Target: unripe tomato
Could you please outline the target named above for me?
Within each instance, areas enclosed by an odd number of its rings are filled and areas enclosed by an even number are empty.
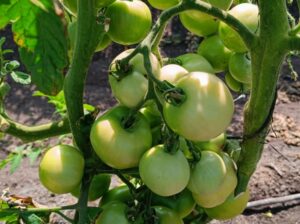
[[[42,159],[39,166],[39,177],[42,184],[50,191],[54,193],[60,194],[69,193],[77,187],[80,183],[83,175],[84,167],[84,159],[80,151],[75,148],[71,146],[65,145],[58,145],[47,150]]]
[[[234,190],[237,184],[236,167],[235,163],[232,160],[226,153],[221,153],[221,155],[226,167],[226,171],[225,178],[216,191],[214,192],[199,194],[193,194],[194,200],[195,198],[196,203],[205,208],[210,208],[214,207],[223,203],[227,198]]]
[[[241,83],[250,84],[252,80],[252,74],[251,61],[247,56],[247,54],[241,53],[235,53],[230,57],[229,64],[229,71],[233,78]]]
[[[224,83],[217,77],[207,73],[199,72],[192,72],[179,80],[175,86],[178,88],[182,89],[185,94],[186,98],[184,102],[176,106],[169,103],[165,102],[163,106],[163,111],[166,122],[172,130],[185,138],[192,141],[207,141],[223,133],[230,123],[233,115],[234,105],[232,95]]]
[[[192,33],[202,37],[203,36],[208,36],[213,34],[217,32],[218,28],[219,21],[218,21],[211,16],[208,15],[204,13],[194,10],[189,10],[179,14],[180,16],[180,20],[182,24],[186,29]]]
[[[171,7],[176,5],[181,1],[179,0],[148,0],[149,4],[153,7],[157,9],[163,10]]]
[[[68,27],[68,31],[70,43],[70,48],[74,51],[76,39],[77,25],[77,21],[74,20],[74,21],[69,24]],[[95,52],[98,52],[103,50],[109,46],[112,42],[108,35],[106,34],[105,33],[102,39],[98,44],[95,50]]]
[[[207,14],[194,10],[189,10],[182,13],[180,13],[180,19],[184,27],[191,32],[199,36],[208,36],[213,34],[217,32],[219,22],[213,17]],[[213,6],[226,10],[229,8],[232,3],[232,0],[206,0],[204,1],[209,3]]]
[[[114,203],[107,204],[107,205],[103,207],[103,210],[100,215],[97,219],[95,223],[96,224],[130,224],[126,216],[126,211],[127,207],[126,204],[119,202],[112,202]]]
[[[154,206],[153,208],[155,209],[156,217],[157,215],[159,220],[158,223],[161,224],[184,224],[181,218],[175,212],[168,208],[160,206]]]
[[[152,110],[147,107],[143,107],[140,111],[144,116],[147,120],[150,125],[151,128],[153,128],[161,124],[162,122],[162,120],[161,116],[157,116],[156,114],[152,113]]]
[[[195,142],[194,144],[200,148],[201,150],[208,151],[212,151],[217,153],[221,153],[223,148],[224,148],[226,141],[226,135],[227,134],[223,133],[222,134],[208,141],[200,142]]]
[[[108,204],[108,203],[115,202],[119,202],[126,203],[131,200],[133,200],[132,196],[127,185],[122,185],[112,189],[105,193],[101,199],[100,204],[101,207]]]
[[[124,45],[128,45],[135,44],[139,42],[145,38],[151,27],[152,23],[152,17],[151,12],[147,5],[144,2],[137,0],[128,1],[124,0],[117,0],[112,4],[108,6],[106,13],[106,18],[110,19],[110,23],[109,27],[108,34],[113,41],[120,44]]]
[[[230,10],[229,13],[237,19],[246,26],[247,26],[247,28],[253,32],[256,32],[258,28],[259,20],[259,11],[257,5],[252,4],[248,3],[244,3],[237,5]],[[240,52],[242,53],[247,51],[248,50],[245,44],[237,32],[230,27],[226,24],[222,22],[221,21],[219,28],[219,34],[225,46],[229,49],[236,52]]]
[[[205,211],[209,217],[216,219],[221,220],[231,219],[238,215],[242,213],[247,206],[247,204],[249,200],[249,191],[247,188],[246,192],[244,192],[235,197],[233,192],[229,197],[228,197],[224,203],[213,208],[206,208]]]
[[[130,113],[130,109],[120,106],[118,106],[110,110],[96,120],[92,127],[90,137],[92,145],[96,153],[102,161],[113,168],[120,169],[132,168],[138,166],[140,159],[146,150],[147,150],[151,147],[152,139],[150,126],[144,116],[138,112],[136,115],[136,119],[131,127],[127,129],[123,128],[122,122]]]
[[[99,174],[95,176],[94,176],[90,185],[88,196],[88,200],[91,201],[97,200],[99,198],[106,192],[108,191],[110,184],[111,180],[111,176],[106,174]],[[76,189],[71,192],[72,195],[78,198],[80,194],[80,187],[79,185]]]
[[[209,62],[202,56],[198,54],[190,53],[186,53],[188,54],[181,55],[176,58],[180,61],[182,67],[186,69],[189,72],[193,72],[198,71],[202,72],[213,73],[215,72],[213,68]]]
[[[169,196],[174,195],[182,191],[187,185],[189,180],[190,174],[190,170],[188,162],[184,155],[180,150],[173,154],[166,152],[163,145],[157,145],[149,150],[145,153],[140,161],[139,170],[141,178],[147,187],[152,191],[157,194],[161,196]],[[176,175],[173,174],[176,173]]]
[[[243,89],[243,84],[240,82],[234,79],[230,73],[228,73],[230,72],[226,73],[225,77],[225,81],[227,85],[232,91],[237,92],[241,92]]]
[[[118,81],[114,76],[110,75],[109,78],[109,82],[113,93],[117,100],[123,105],[127,107],[132,108],[136,107],[144,98],[148,90],[148,84],[147,73],[144,66],[144,59],[142,54],[138,54],[129,61],[129,66],[131,66],[131,70],[129,72],[125,77]],[[111,72],[116,72],[116,61],[124,58],[128,56],[134,49],[130,49],[123,52],[116,57],[112,62],[110,68]],[[158,77],[160,73],[160,65],[156,57],[152,53],[150,56],[151,63],[153,67],[153,72],[156,77]]]
[[[166,80],[167,81],[171,83],[176,83],[179,79],[188,74],[188,71],[181,66],[174,64],[170,64],[163,66],[161,69],[160,75],[159,75],[158,79],[162,81]]]
[[[217,192],[225,179],[226,175],[226,166],[222,158],[216,153],[209,151],[203,151],[201,154],[201,159],[197,163],[191,170],[191,176],[188,185],[188,189],[194,193],[194,194],[201,195],[213,194]]]
[[[227,70],[229,59],[231,55],[231,51],[225,47],[223,43],[218,35],[217,35],[206,38],[202,41],[198,48],[198,49],[197,53],[205,57],[209,62],[212,66],[214,68],[215,72],[221,72],[225,70]]]
[[[193,210],[195,206],[195,202],[193,198],[192,194],[189,190],[185,189],[185,190],[176,195],[168,197],[162,197],[154,194],[152,197],[152,205],[159,205],[164,206],[174,211],[178,214],[180,218],[183,218],[189,215]]]

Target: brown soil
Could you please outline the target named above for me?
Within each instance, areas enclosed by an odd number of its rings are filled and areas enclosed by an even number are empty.
[[[266,142],[264,153],[250,184],[251,194],[251,200],[256,200],[271,197],[277,197],[296,193],[300,193],[300,114],[299,110],[300,94],[300,81],[293,82],[289,77],[286,67],[282,71],[283,75],[279,83],[279,96],[273,120],[272,128]],[[37,171],[38,161],[32,167],[26,159],[14,174],[10,174],[8,167],[0,171],[0,191],[9,188],[10,192],[19,195],[32,197],[41,204],[46,204],[50,206],[59,205],[64,205],[74,203],[75,199],[70,195],[63,195],[61,196],[52,194],[42,187],[39,181]],[[12,90],[7,98],[7,109],[10,115],[18,121],[27,124],[37,124],[44,123],[52,118],[53,108],[47,104],[45,100],[37,97],[30,97],[35,87],[26,87],[14,84]],[[96,55],[92,64],[87,82],[86,95],[85,97],[86,101],[95,105],[104,110],[113,105],[115,101],[112,97],[107,81],[107,70],[108,64],[117,53],[123,50],[121,46],[114,45],[103,53]],[[279,209],[268,208],[261,213],[253,212],[248,212],[232,220],[223,223],[257,223],[266,224],[271,223],[282,224],[280,223],[293,224],[300,223],[300,206],[288,204]],[[175,56],[185,52],[185,49],[194,49],[193,44],[187,44],[183,41],[187,38],[179,35],[176,39],[169,37],[172,47],[165,41],[164,54]],[[233,124],[229,130],[236,135],[242,133],[242,106],[246,102],[242,100],[237,103],[235,116],[233,120]],[[0,142],[0,159],[2,159],[21,142],[11,137],[7,137]],[[175,26],[176,33],[180,33],[181,26]],[[48,144],[56,144],[57,139],[52,139]],[[298,69],[300,61],[295,61]],[[52,223],[64,223],[56,221],[53,219]],[[222,223],[217,221],[213,221],[210,223]],[[192,40],[197,42],[197,38]]]

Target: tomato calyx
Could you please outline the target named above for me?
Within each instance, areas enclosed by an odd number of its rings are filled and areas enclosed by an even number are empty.
[[[157,85],[157,88],[158,90],[162,95],[166,102],[175,106],[180,106],[186,100],[186,96],[183,90],[180,88],[175,87],[174,85],[165,80],[166,81],[159,81]]]
[[[116,63],[116,70],[109,70],[109,75],[113,76],[117,81],[120,81],[132,72],[133,68],[131,67],[133,66],[128,63],[123,63],[123,61],[122,60],[118,60],[114,63]]]
[[[193,157],[193,159],[192,163],[195,164],[200,161],[201,157],[201,153],[200,150],[196,149],[198,148],[191,142],[192,141],[186,140],[187,145]]]

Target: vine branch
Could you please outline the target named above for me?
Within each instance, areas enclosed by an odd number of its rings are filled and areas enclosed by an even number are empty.
[[[70,129],[69,122],[67,118],[63,118],[62,120],[56,122],[52,122],[45,124],[34,126],[27,126],[14,121],[7,117],[4,117],[0,115],[0,131],[7,134],[11,135],[20,139],[24,142],[30,142],[47,138],[61,135],[70,133]]]

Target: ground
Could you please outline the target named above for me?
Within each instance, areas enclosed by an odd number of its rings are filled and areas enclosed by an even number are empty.
[[[291,194],[300,193],[300,114],[299,110],[300,94],[300,81],[293,82],[285,65],[282,71],[282,77],[279,82],[279,93],[271,130],[267,139],[262,158],[255,173],[250,182],[251,201],[272,197],[277,197]],[[51,206],[67,204],[71,204],[75,202],[75,198],[70,195],[57,196],[51,193],[41,186],[38,177],[38,161],[31,166],[28,160],[24,160],[21,166],[14,174],[10,174],[8,167],[0,171],[0,192],[8,188],[11,193],[22,196],[29,196],[39,203]],[[35,87],[25,87],[14,83],[12,90],[6,100],[8,113],[15,119],[20,122],[27,124],[39,124],[44,123],[52,118],[53,108],[46,103],[45,99],[37,97],[32,97],[31,94],[35,89]],[[103,111],[117,102],[112,98],[107,79],[107,72],[108,64],[118,52],[122,51],[121,47],[115,45],[104,52],[95,56],[88,77],[85,97],[85,101],[97,106]],[[282,205],[278,208],[268,208],[258,211],[247,211],[242,215],[232,220],[222,223],[260,223],[293,224],[300,223],[300,205],[293,203],[291,204]],[[194,49],[195,45],[190,42],[198,42],[197,38],[191,37],[185,37],[173,35],[164,42],[164,54],[175,56]],[[236,103],[236,110],[232,125],[228,131],[239,136],[242,132],[242,110],[245,100],[241,100]],[[0,142],[0,160],[2,159],[21,142],[11,137],[7,137]],[[56,144],[57,139],[53,139],[47,142],[50,144]],[[296,68],[300,68],[299,61],[295,60]],[[55,219],[53,219],[52,223],[63,223]],[[176,33],[176,25],[171,32]],[[216,221],[212,221],[212,223],[221,223]],[[172,47],[168,43],[173,44]]]

